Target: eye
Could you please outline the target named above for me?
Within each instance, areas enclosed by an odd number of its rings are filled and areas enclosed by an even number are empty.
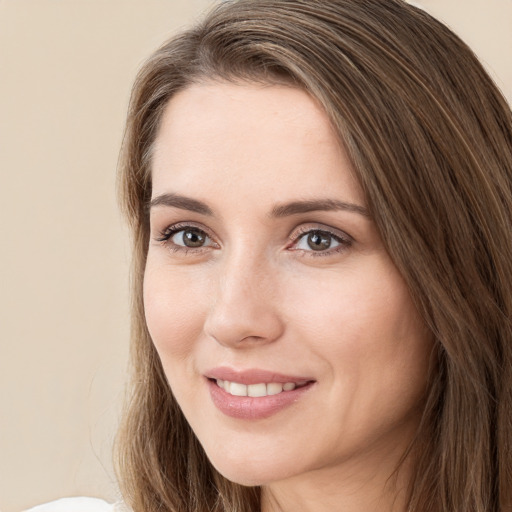
[[[190,248],[194,248],[203,247],[204,245],[208,245],[209,237],[201,230],[197,228],[191,228],[187,229],[182,229],[176,232],[169,237],[169,240],[176,245]]]
[[[167,228],[156,241],[164,243],[174,250],[178,251],[183,249],[184,251],[204,248],[206,247],[215,246],[215,244],[205,231],[195,226],[174,225]]]
[[[321,251],[325,251],[331,249],[340,245],[339,241],[335,239],[334,235],[328,232],[315,230],[316,231],[311,231],[301,236],[296,246],[297,249],[306,250]]]
[[[340,252],[348,248],[352,244],[353,240],[349,235],[338,233],[334,233],[327,230],[317,229],[307,229],[295,236],[295,242],[291,248],[294,250],[299,250],[307,253],[311,256],[325,256]]]

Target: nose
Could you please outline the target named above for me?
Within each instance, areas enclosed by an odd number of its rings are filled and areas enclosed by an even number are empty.
[[[278,306],[276,270],[272,270],[271,265],[241,257],[237,261],[232,260],[224,262],[222,271],[217,274],[210,308],[205,321],[204,328],[206,335],[214,339],[219,343],[227,347],[247,347],[255,344],[259,345],[275,341],[282,335],[284,328],[284,323]]]

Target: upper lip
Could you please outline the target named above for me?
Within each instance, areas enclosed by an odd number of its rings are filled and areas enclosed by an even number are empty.
[[[249,369],[243,370],[226,367],[216,367],[206,372],[205,376],[210,379],[223,380],[231,382],[235,382],[248,385],[252,384],[267,383],[301,383],[315,380],[307,376],[287,375],[268,370],[258,369]]]

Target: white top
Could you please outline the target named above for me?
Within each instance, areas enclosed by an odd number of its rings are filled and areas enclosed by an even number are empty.
[[[24,512],[129,512],[127,508],[121,503],[109,504],[101,499],[82,497],[77,497],[73,498],[65,498],[31,508]]]

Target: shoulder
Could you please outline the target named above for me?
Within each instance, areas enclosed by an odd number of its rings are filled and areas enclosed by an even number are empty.
[[[83,497],[78,497],[74,498],[64,498],[48,503],[36,506],[25,511],[26,512],[128,512],[121,503],[114,504],[110,504],[100,499]]]

